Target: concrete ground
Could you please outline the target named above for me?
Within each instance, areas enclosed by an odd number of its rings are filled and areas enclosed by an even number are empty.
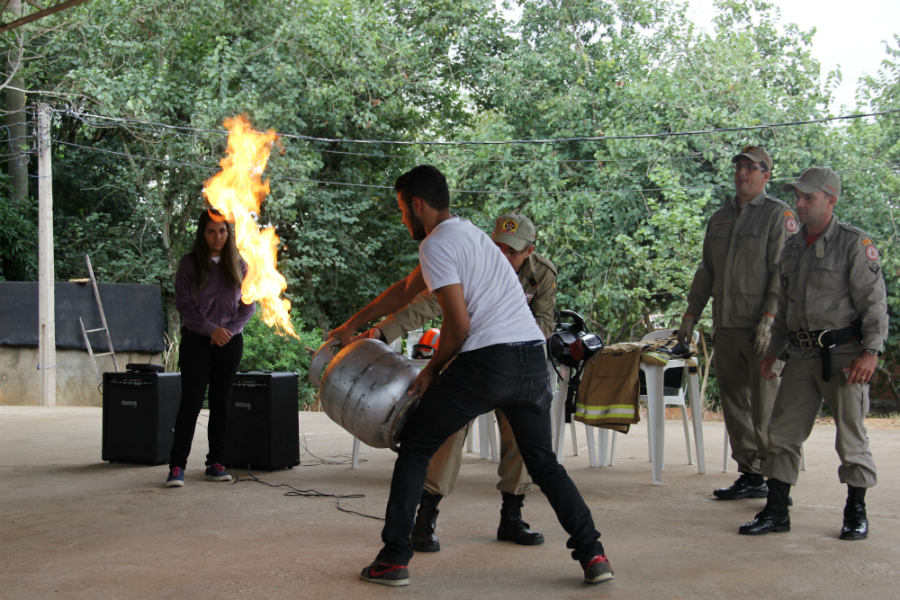
[[[846,488],[838,482],[833,425],[817,424],[807,445],[808,468],[793,491],[792,532],[758,537],[737,536],[737,528],[763,507],[764,500],[715,501],[710,492],[735,480],[734,463],[722,474],[723,423],[704,423],[707,475],[687,464],[680,421],[667,421],[665,485],[652,487],[644,422],[618,441],[616,465],[608,468],[589,468],[583,426],[578,426],[580,456],[574,457],[568,439],[564,463],[592,510],[616,575],[614,581],[598,586],[583,585],[580,570],[565,548],[566,537],[539,491],[526,502],[525,517],[547,540],[543,546],[521,547],[495,540],[500,504],[495,464],[467,453],[456,493],[443,501],[437,529],[443,549],[437,554],[417,554],[410,566],[411,586],[393,589],[361,582],[358,573],[378,551],[381,522],[338,510],[335,498],[284,496],[285,488],[266,487],[241,475],[237,484],[204,481],[205,429],[199,426],[183,489],[163,488],[167,468],[101,462],[101,410],[96,408],[0,407],[0,598],[170,599],[197,598],[245,599],[410,598],[544,599],[555,598],[663,599],[696,598],[886,599],[900,597],[900,500],[900,429],[885,421],[869,426],[880,482],[867,499],[872,532],[867,542],[838,541]],[[321,413],[299,413],[304,466],[278,472],[255,472],[263,481],[331,494],[363,494],[365,498],[341,499],[340,508],[382,516],[394,457],[391,451],[364,449],[358,471],[348,467],[351,437]]]

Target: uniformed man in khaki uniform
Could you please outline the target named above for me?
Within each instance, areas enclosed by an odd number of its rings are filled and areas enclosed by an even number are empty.
[[[721,395],[722,409],[734,459],[741,475],[733,485],[713,491],[716,497],[723,500],[766,497],[767,488],[759,467],[766,454],[766,432],[778,384],[778,379],[765,380],[759,374],[759,362],[769,341],[779,288],[778,265],[785,239],[795,233],[799,227],[794,214],[786,203],[766,194],[765,187],[771,176],[773,161],[763,146],[748,146],[731,160],[734,165],[735,198],[714,213],[707,226],[701,265],[695,274],[688,297],[688,307],[678,333],[681,344],[690,345],[694,327],[709,299],[713,297],[713,309],[715,372]]]
[[[796,195],[796,211],[803,228],[785,244],[780,266],[782,282],[771,342],[760,366],[762,376],[774,380],[773,363],[786,349],[789,356],[769,425],[768,453],[762,468],[769,487],[766,508],[738,531],[749,536],[790,530],[787,498],[791,486],[797,484],[801,445],[810,435],[823,398],[834,416],[836,431],[836,449],[840,458],[839,479],[849,487],[840,539],[858,540],[867,538],[868,526],[865,509],[865,492],[878,481],[863,421],[869,409],[869,383],[888,332],[886,296],[877,247],[866,232],[840,222],[832,213],[841,191],[840,179],[830,168],[816,167],[806,170],[797,181],[782,186],[785,191],[793,190]]]
[[[528,218],[518,214],[504,214],[497,219],[492,238],[517,272],[532,313],[545,338],[549,338],[555,328],[555,299],[557,270],[553,263],[535,252],[536,230]],[[501,519],[497,535],[498,539],[525,545],[541,545],[545,540],[540,533],[529,530],[529,525],[521,520],[521,509],[525,497],[532,492],[533,486],[523,462],[509,423],[501,411],[496,411],[500,432],[500,447],[501,459],[498,471],[500,478],[496,488],[502,492]],[[435,535],[436,518],[439,512],[437,506],[442,497],[450,495],[455,487],[460,467],[464,442],[468,431],[468,427],[448,439],[431,459],[413,533],[413,547],[418,552],[437,552],[441,547]],[[429,294],[421,294],[406,308],[392,315],[361,336],[375,337],[389,343],[401,336],[404,332],[416,329],[442,312],[436,298]]]

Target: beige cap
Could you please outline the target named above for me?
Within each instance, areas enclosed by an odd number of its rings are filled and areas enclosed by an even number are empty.
[[[529,219],[522,215],[518,214],[504,214],[497,219],[492,238],[495,243],[503,243],[518,251],[522,250],[529,244],[533,244],[536,237],[536,231],[534,226]]]
[[[748,158],[754,162],[758,163],[762,162],[766,165],[769,171],[771,171],[773,167],[773,161],[771,157],[763,146],[748,146],[742,149],[741,153],[732,158],[732,163],[736,163],[739,157],[743,156]]]
[[[812,167],[803,172],[800,177],[796,182],[787,183],[782,185],[782,191],[789,191],[796,189],[804,193],[810,194],[820,191],[825,192],[826,196],[839,196],[841,189],[841,182],[839,176],[831,169],[827,167]]]

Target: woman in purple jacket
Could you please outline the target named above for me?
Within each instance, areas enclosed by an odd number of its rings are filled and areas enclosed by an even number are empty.
[[[196,422],[208,387],[209,411],[208,435],[209,449],[206,460],[206,478],[215,481],[228,481],[232,480],[220,463],[224,453],[227,422],[233,382],[242,357],[243,345],[242,329],[255,311],[255,303],[245,304],[241,299],[241,285],[248,269],[236,249],[232,228],[214,208],[201,213],[192,251],[181,259],[176,275],[175,286],[176,307],[183,320],[182,337],[179,349],[179,361],[182,378],[182,396],[175,426],[174,440],[170,456],[167,487],[182,487],[184,480],[184,471],[194,435]]]

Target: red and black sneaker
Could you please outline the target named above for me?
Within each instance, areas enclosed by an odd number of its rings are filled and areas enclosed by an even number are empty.
[[[583,564],[585,582],[593,584],[602,583],[613,579],[613,572],[606,555],[597,555],[588,562]]]
[[[409,575],[407,566],[396,565],[392,565],[376,559],[372,564],[362,570],[361,577],[364,581],[390,586],[396,587],[409,585]]]

